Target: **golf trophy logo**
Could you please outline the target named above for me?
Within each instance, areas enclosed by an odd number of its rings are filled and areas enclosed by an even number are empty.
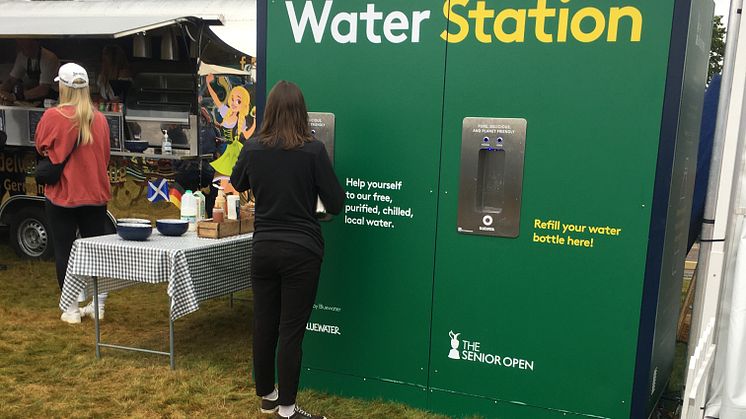
[[[451,346],[452,348],[449,353],[448,357],[452,359],[459,360],[460,360],[460,357],[458,349],[460,344],[458,337],[461,333],[455,333],[455,335],[453,331],[450,331],[449,334],[451,338]]]

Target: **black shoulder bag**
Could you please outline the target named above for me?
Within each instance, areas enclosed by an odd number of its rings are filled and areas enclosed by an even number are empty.
[[[64,161],[58,164],[53,164],[49,158],[50,157],[45,157],[37,162],[35,177],[37,184],[50,185],[56,184],[60,180],[62,172],[68,160],[77,147],[80,140],[80,135],[73,148]]]

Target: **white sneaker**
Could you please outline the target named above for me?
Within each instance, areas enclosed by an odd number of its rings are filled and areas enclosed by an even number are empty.
[[[79,310],[77,310],[73,312],[63,312],[60,319],[64,322],[71,324],[77,324],[81,323],[81,314]]]
[[[86,317],[86,316],[91,318],[94,319],[94,304],[95,303],[91,302],[89,304],[80,309],[80,314],[82,317]],[[105,310],[103,305],[99,305],[98,316],[99,314],[99,320],[103,320],[104,318],[104,314]]]

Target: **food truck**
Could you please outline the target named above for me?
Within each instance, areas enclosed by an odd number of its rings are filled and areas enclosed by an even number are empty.
[[[109,169],[113,197],[108,206],[112,220],[123,217],[158,218],[179,218],[179,195],[186,190],[201,191],[207,196],[208,211],[215,193],[213,180],[229,173],[238,142],[245,140],[255,127],[254,71],[255,61],[255,9],[242,1],[183,1],[175,2],[119,1],[34,2],[11,0],[2,2],[3,13],[0,17],[0,83],[7,78],[16,60],[16,39],[34,39],[57,56],[60,63],[77,62],[87,69],[95,105],[104,113],[109,124],[111,153]],[[10,244],[19,255],[30,258],[48,258],[52,256],[44,210],[43,185],[37,185],[33,176],[38,156],[34,147],[35,128],[46,107],[56,103],[51,99],[0,103],[0,129],[8,135],[0,151],[0,225],[9,226]],[[102,52],[106,47],[124,52],[128,69],[126,95],[114,101],[104,99],[97,82],[102,69]],[[162,151],[164,132],[168,134],[172,153]],[[228,163],[219,159],[225,155]]]

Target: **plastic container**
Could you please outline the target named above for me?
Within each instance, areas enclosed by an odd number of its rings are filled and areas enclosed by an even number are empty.
[[[215,201],[214,208],[219,208],[223,210],[224,215],[227,215],[227,202],[225,194],[223,189],[219,189],[218,192],[218,196],[217,196]]]
[[[217,207],[213,209],[213,221],[217,223],[221,223],[225,220],[224,214],[224,210],[221,208],[217,208]]]
[[[167,155],[171,155],[172,153],[172,144],[169,138],[166,130],[163,131],[164,135],[162,145],[162,154]]]
[[[233,220],[238,220],[239,216],[240,206],[240,197],[237,195],[227,195],[227,208],[228,206],[227,218]]]
[[[181,201],[181,219],[189,223],[188,231],[196,231],[197,213],[198,210],[197,205],[197,198],[193,194],[191,190],[187,190],[182,196]]]
[[[200,191],[195,191],[193,194],[197,201],[197,221],[200,221],[206,219],[206,196]]]

